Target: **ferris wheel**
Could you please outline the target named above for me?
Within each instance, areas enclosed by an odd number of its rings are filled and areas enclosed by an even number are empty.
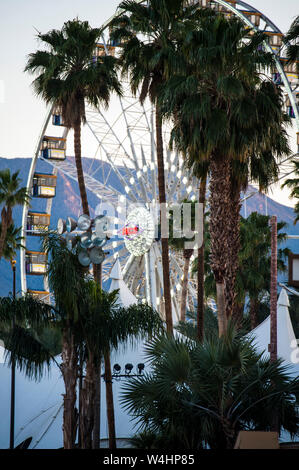
[[[92,142],[94,157],[90,159],[84,174],[86,188],[96,196],[98,202],[95,215],[105,213],[114,219],[113,234],[105,247],[108,253],[103,264],[103,279],[107,279],[116,258],[120,261],[125,282],[137,298],[144,299],[164,315],[162,257],[159,237],[149,230],[150,218],[145,226],[149,213],[155,219],[155,209],[158,199],[155,134],[153,109],[150,103],[140,104],[138,98],[132,96],[128,83],[122,82],[124,91],[122,98],[113,98],[108,111],[87,106],[86,110],[88,142]],[[53,201],[57,188],[57,178],[66,177],[77,182],[77,172],[72,158],[67,156],[67,148],[72,147],[71,134],[63,125],[59,111],[53,107],[48,112],[37,141],[36,150],[28,173],[27,189],[33,196],[30,209],[24,205],[22,221],[22,233],[26,248],[21,249],[21,289],[23,293],[28,291],[43,299],[49,299],[49,290],[46,273],[46,254],[31,248],[41,232],[49,227],[53,210]],[[241,0],[202,0],[190,2],[202,7],[210,6],[228,16],[237,15],[248,27],[264,31],[270,39],[264,47],[274,54],[276,66],[272,79],[284,86],[286,110],[293,119],[293,127],[299,145],[299,78],[294,65],[287,64],[283,56],[283,33],[263,14]],[[185,199],[196,200],[199,184],[184,166],[182,156],[168,149],[169,131],[165,125],[163,129],[164,134],[165,176],[167,203],[180,202]],[[184,259],[181,252],[170,250],[170,275],[173,318],[175,322],[179,320],[181,285],[184,274]],[[110,18],[105,24],[101,43],[97,45],[95,55],[117,54],[119,49],[110,43],[108,38]],[[196,301],[196,280],[189,275],[187,302],[188,309],[194,309]],[[142,227],[144,243],[131,243],[126,229],[129,219],[131,228]],[[281,163],[281,176],[290,172],[290,157]],[[40,279],[43,286],[39,288],[30,286],[32,277]],[[50,170],[44,171],[46,164]]]

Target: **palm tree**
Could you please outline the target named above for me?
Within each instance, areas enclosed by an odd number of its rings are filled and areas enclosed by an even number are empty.
[[[13,223],[12,212],[13,207],[19,205],[23,205],[24,203],[28,203],[29,199],[26,188],[24,187],[20,187],[21,180],[18,175],[19,175],[19,171],[12,174],[10,173],[10,169],[6,169],[1,171],[0,172],[0,205],[2,205],[1,218],[0,245],[0,260],[3,255],[3,251],[4,249],[7,232]],[[10,236],[13,234],[10,232]]]
[[[64,448],[69,449],[74,448],[76,435],[78,414],[76,407],[76,389],[78,373],[78,349],[81,338],[78,334],[78,324],[80,316],[80,308],[82,301],[84,283],[84,279],[86,272],[80,264],[76,253],[69,250],[64,241],[55,233],[50,233],[46,234],[43,240],[43,249],[47,253],[49,258],[48,269],[49,286],[55,298],[55,308],[58,312],[59,316],[59,325],[62,335],[62,361],[61,370],[65,386],[63,424],[63,434]]]
[[[226,298],[226,316],[236,318],[236,309],[235,305],[236,291],[235,285],[238,269],[240,246],[240,226],[241,192],[247,189],[249,177],[254,182],[258,183],[259,191],[266,191],[270,185],[278,180],[279,170],[279,162],[282,157],[290,153],[285,127],[290,121],[289,117],[283,111],[283,104],[282,91],[271,82],[264,81],[258,89],[253,89],[251,99],[255,103],[257,120],[250,125],[239,137],[250,140],[245,157],[231,162],[229,202],[229,208],[228,231],[230,238],[227,255],[228,256],[225,288]]]
[[[163,112],[174,121],[172,140],[179,149],[197,159],[208,163],[210,175],[210,199],[211,263],[216,282],[219,329],[219,335],[223,334],[226,328],[225,280],[227,276],[229,233],[228,217],[230,216],[230,184],[231,164],[234,159],[245,161],[256,143],[257,131],[257,112],[259,103],[251,98],[257,92],[261,101],[263,87],[267,87],[261,80],[260,73],[261,67],[271,64],[273,60],[270,54],[264,53],[258,46],[262,43],[263,35],[259,33],[253,34],[248,41],[243,41],[248,32],[239,20],[235,18],[228,20],[207,10],[201,13],[198,28],[188,35],[180,49],[185,59],[184,68],[178,73],[174,73],[162,90],[161,97],[161,104]],[[271,103],[265,111],[270,115]]]
[[[238,287],[248,294],[250,305],[249,312],[251,329],[255,328],[259,323],[259,315],[260,305],[265,297],[269,298],[270,292],[271,256],[271,230],[269,225],[270,217],[254,212],[246,219],[241,218],[241,231],[240,235],[242,248],[240,252],[240,265],[238,273]],[[290,251],[286,248],[279,248],[277,251],[277,270],[283,273],[286,269],[286,265],[285,261]],[[286,233],[282,231],[288,225],[282,221],[277,223],[277,239],[279,245],[286,240]]]
[[[294,62],[299,61],[299,48],[298,42],[299,32],[299,17],[298,15],[292,23],[289,30],[285,36],[284,37],[284,42],[287,46],[287,53],[288,61],[290,62]],[[297,64],[297,70],[299,74],[299,62]]]
[[[111,22],[112,34],[113,40],[120,41],[122,49],[120,60],[123,74],[130,74],[131,89],[135,95],[140,88],[140,102],[143,103],[148,96],[155,108],[156,142],[160,211],[162,220],[166,220],[166,201],[164,167],[161,108],[158,101],[159,91],[169,74],[171,66],[175,64],[179,57],[176,53],[176,37],[185,33],[186,28],[190,27],[195,16],[196,7],[187,7],[185,0],[166,0],[162,2],[158,0],[149,0],[146,5],[140,4],[133,0],[127,0],[120,3],[119,8],[123,10],[122,14]],[[173,327],[171,305],[169,269],[169,260],[168,239],[162,235],[161,240],[162,250],[163,282],[166,322],[168,331],[172,332]]]
[[[16,251],[21,248],[23,248],[22,241],[24,239],[21,235],[21,227],[17,227],[16,228],[14,224],[11,224],[7,230],[5,241],[2,254],[3,258],[11,262],[16,255]],[[0,222],[0,234],[2,229],[2,224]]]
[[[0,298],[0,337],[4,342],[8,361],[10,365],[15,361],[17,367],[24,372],[27,377],[37,380],[41,379],[45,371],[50,368],[58,349],[57,335],[54,330],[55,320],[55,313],[50,305],[43,302],[27,294],[19,298],[5,297]],[[12,326],[12,319],[13,315],[15,320],[13,329]]]
[[[101,357],[104,356],[105,366],[106,396],[111,397],[107,401],[107,414],[109,434],[109,448],[116,448],[113,396],[110,390],[112,386],[112,380],[110,362],[110,349],[116,349],[123,343],[129,340],[135,340],[146,338],[155,334],[162,330],[162,322],[158,313],[154,311],[148,305],[138,304],[125,308],[118,305],[117,297],[118,291],[108,293],[104,291],[93,281],[86,281],[82,301],[79,325],[83,335],[85,363],[85,375],[82,388],[81,401],[80,431],[83,448],[92,448],[92,439],[95,390],[95,378],[94,371],[98,369]]]
[[[91,59],[95,53],[96,43],[100,35],[100,28],[91,28],[87,21],[74,20],[65,22],[61,30],[52,30],[45,34],[38,33],[38,38],[48,50],[40,50],[29,55],[28,62],[24,70],[37,75],[33,82],[34,89],[37,95],[43,98],[45,102],[57,105],[62,111],[62,118],[66,127],[74,130],[74,146],[79,188],[82,203],[83,213],[89,214],[89,210],[81,158],[81,124],[86,122],[85,102],[96,107],[101,105],[108,106],[111,92],[122,93],[115,69],[116,59],[110,56],[97,57],[97,63]]]
[[[138,430],[169,437],[168,448],[200,449],[208,445],[210,449],[233,448],[239,430],[270,430],[272,422],[273,406],[277,407],[280,420],[280,429],[284,428],[294,435],[298,434],[298,415],[296,409],[299,397],[299,380],[288,375],[288,368],[279,361],[272,363],[256,352],[250,341],[244,339],[234,330],[229,322],[227,335],[220,338],[213,336],[201,343],[188,340],[162,337],[151,342],[147,349],[147,354],[152,367],[152,372],[143,377],[130,380],[125,384],[122,396],[122,404],[130,413],[138,425]]]

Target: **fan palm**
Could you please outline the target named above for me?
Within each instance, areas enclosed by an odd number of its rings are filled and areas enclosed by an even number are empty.
[[[7,356],[9,359],[9,365],[14,360],[17,367],[22,371],[30,378],[37,380],[41,379],[45,370],[49,369],[56,353],[56,341],[52,341],[51,346],[49,338],[53,339],[51,332],[55,323],[55,316],[52,307],[35,298],[30,295],[27,295],[19,298],[5,297],[0,298],[0,337],[4,342]],[[14,325],[12,329],[12,319],[14,316]]]
[[[162,117],[158,99],[159,91],[164,81],[169,75],[171,69],[180,57],[176,53],[176,39],[178,35],[184,34],[191,25],[196,13],[196,7],[186,7],[185,0],[149,0],[146,5],[140,4],[132,0],[127,0],[120,3],[119,8],[123,10],[122,14],[111,22],[112,36],[113,40],[121,41],[122,50],[120,60],[123,74],[129,74],[132,92],[136,94],[140,86],[140,102],[143,103],[147,95],[155,106],[156,144],[157,156],[159,199],[162,219],[166,220],[166,202],[163,149],[162,126]],[[168,239],[162,235],[161,239],[162,249],[163,283],[165,304],[165,312],[168,331],[171,332],[173,327],[171,305],[169,270],[169,262]]]
[[[179,149],[188,154],[191,160],[208,162],[210,174],[210,200],[211,262],[216,282],[219,325],[219,334],[224,333],[226,324],[225,283],[229,258],[229,228],[231,165],[233,160],[246,161],[257,149],[260,136],[258,115],[262,105],[266,105],[265,114],[269,125],[271,112],[273,117],[275,106],[269,100],[271,84],[261,80],[260,71],[273,62],[273,58],[258,47],[262,42],[264,36],[260,33],[253,34],[248,41],[243,41],[248,32],[239,20],[235,18],[227,19],[210,11],[204,11],[200,17],[198,29],[189,34],[180,48],[186,60],[184,68],[180,73],[174,73],[163,89],[161,95],[162,111],[174,121],[172,140]]]
[[[225,286],[226,298],[226,315],[236,317],[236,310],[235,306],[236,290],[235,286],[238,269],[240,245],[240,227],[241,191],[247,188],[249,178],[258,184],[260,191],[266,191],[270,185],[278,180],[279,170],[279,162],[282,157],[290,153],[285,127],[291,119],[283,112],[283,102],[281,89],[269,82],[263,82],[258,89],[253,90],[252,100],[256,105],[257,121],[243,133],[251,140],[246,153],[246,158],[232,161],[231,166],[229,201],[229,208],[228,231],[230,239],[227,255],[227,269]]]
[[[24,203],[28,203],[29,199],[26,188],[24,187],[20,187],[21,180],[18,175],[19,175],[19,171],[11,174],[9,168],[4,170],[0,171],[0,206],[2,206],[1,217],[0,245],[0,260],[3,255],[4,246],[8,230],[13,223],[12,212],[13,207],[19,205],[23,205]]]
[[[86,369],[81,396],[81,415],[80,420],[81,430],[81,441],[84,448],[91,448],[92,442],[93,418],[95,390],[95,378],[94,371],[98,369],[102,355],[105,359],[105,363],[110,362],[110,350],[115,349],[128,340],[135,341],[139,339],[146,338],[162,330],[162,322],[157,312],[153,311],[151,307],[142,304],[138,304],[125,308],[118,305],[117,297],[118,291],[108,293],[100,289],[100,287],[92,281],[88,281],[85,285],[82,300],[79,327],[82,332]],[[112,377],[107,375],[107,370],[111,371],[110,367],[105,367],[107,396],[112,397],[107,403],[107,412],[109,435],[109,448],[116,448],[114,417],[113,395],[108,391],[112,384]]]
[[[299,395],[299,380],[288,375],[288,368],[279,361],[272,363],[259,355],[248,340],[242,339],[228,324],[227,336],[212,337],[202,343],[163,337],[153,341],[147,348],[148,358],[151,362],[152,372],[141,378],[133,379],[123,387],[122,401],[123,405],[137,422],[141,431],[148,431],[159,435],[170,436],[173,440],[170,445],[187,449],[199,449],[207,445],[211,448],[232,448],[239,430],[270,430],[274,407],[278,410],[280,421],[280,429],[284,428],[294,435],[298,434],[299,426],[297,407]]]
[[[241,219],[241,242],[242,248],[240,252],[240,268],[238,272],[238,283],[239,289],[248,294],[250,302],[250,308],[249,312],[251,325],[252,330],[258,325],[259,311],[259,306],[264,296],[269,294],[270,290],[271,258],[271,229],[269,225],[270,217],[253,212],[247,219]],[[285,260],[290,252],[287,248],[279,248],[277,252],[277,265],[278,271],[283,272],[286,270]],[[286,222],[277,222],[277,235],[278,245],[286,240],[286,233],[282,231],[286,226]]]
[[[14,224],[11,224],[7,230],[5,241],[2,254],[3,258],[9,261],[13,260],[13,259],[16,255],[16,251],[21,248],[25,248],[22,244],[22,240],[25,238],[21,236],[21,227],[17,227],[16,228]],[[2,224],[0,222],[0,234],[2,229]]]
[[[100,28],[91,28],[87,21],[74,20],[65,22],[61,30],[52,30],[45,34],[38,33],[38,38],[48,50],[40,50],[29,55],[25,71],[38,75],[33,82],[34,89],[37,95],[43,98],[45,102],[57,105],[62,111],[62,118],[65,126],[74,130],[74,146],[78,180],[83,212],[89,215],[89,210],[81,158],[81,124],[86,122],[85,102],[97,107],[101,105],[108,106],[111,92],[122,93],[115,69],[116,59],[110,56],[98,57],[96,63],[91,59],[95,54],[96,43],[100,35]]]
[[[284,37],[284,42],[287,46],[287,53],[288,61],[290,62],[294,62],[298,61],[297,64],[297,70],[299,74],[299,47],[298,43],[299,33],[299,17],[298,15],[292,23],[289,30]]]
[[[63,434],[64,448],[69,449],[74,447],[77,428],[76,391],[76,387],[78,374],[78,345],[81,338],[76,335],[80,314],[80,309],[86,272],[80,264],[76,253],[69,250],[63,240],[55,233],[50,232],[43,238],[43,249],[49,256],[48,273],[49,285],[55,299],[55,307],[59,314],[59,325],[62,335],[62,362],[61,369],[65,387],[64,401],[63,426]]]

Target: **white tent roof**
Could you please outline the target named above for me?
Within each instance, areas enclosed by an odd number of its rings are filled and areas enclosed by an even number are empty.
[[[277,304],[277,351],[278,357],[282,358],[286,363],[291,365],[293,374],[298,376],[299,372],[299,349],[292,325],[289,313],[289,299],[286,290],[282,287]],[[269,357],[268,346],[270,343],[270,315],[265,320],[249,333],[248,337],[254,337],[254,344],[259,352],[264,352],[264,357]]]
[[[54,363],[48,376],[46,373],[43,378],[38,382],[29,379],[16,367],[15,392],[15,445],[18,445],[28,438],[32,437],[30,448],[44,449],[47,448],[59,448],[63,446],[62,429],[62,395],[64,392],[64,385],[59,367]],[[4,349],[0,344],[0,387],[1,391],[0,410],[0,448],[9,448],[10,413],[10,392],[11,370],[9,366],[4,362]],[[60,356],[55,359],[60,361]]]
[[[114,290],[119,289],[118,302],[121,306],[125,307],[129,307],[129,306],[137,303],[137,299],[129,289],[125,283],[123,279],[120,263],[118,259],[116,259],[115,263],[110,273],[111,284],[109,290],[110,292]]]

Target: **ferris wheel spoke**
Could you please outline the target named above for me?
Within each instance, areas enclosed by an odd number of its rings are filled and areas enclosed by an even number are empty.
[[[133,185],[135,184],[134,189],[138,196],[139,200],[144,202],[144,203],[148,202],[148,197],[147,193],[143,179],[142,173],[137,163],[137,170],[135,174],[133,174],[132,170],[128,168],[125,162],[124,163],[124,167],[129,178],[130,184]]]
[[[142,281],[144,278],[143,274],[145,270],[145,263],[144,256],[140,256],[134,260],[128,273],[129,278],[128,281],[130,283],[132,292],[136,292],[138,285],[142,284]]]
[[[126,263],[125,264],[123,271],[123,276],[124,278],[128,276],[130,272],[131,267],[133,263],[134,262],[136,257],[132,254],[131,253]]]
[[[96,179],[86,174],[84,176],[86,188],[92,192],[98,197],[104,201],[111,203],[116,207],[118,203],[118,198],[123,194],[116,190],[105,186]],[[71,163],[66,160],[62,161],[52,160],[48,160],[41,157],[41,161],[42,160],[48,163],[53,167],[59,170],[67,176],[77,182],[77,171],[75,166]]]

